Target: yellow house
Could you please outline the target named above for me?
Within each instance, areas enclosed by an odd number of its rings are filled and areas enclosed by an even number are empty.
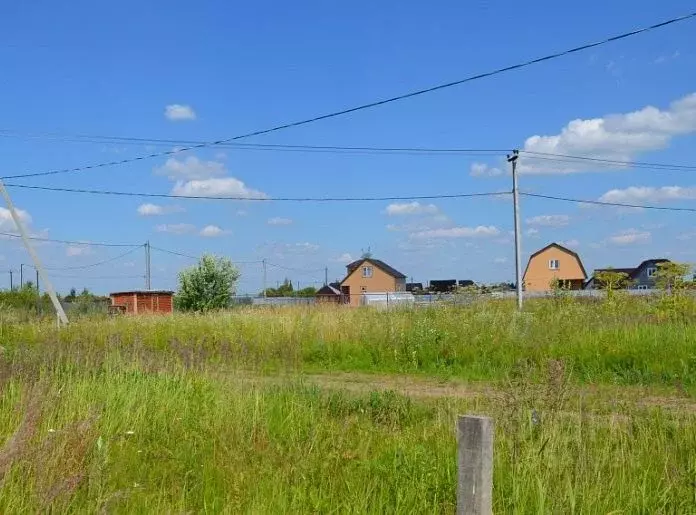
[[[345,296],[350,299],[350,304],[354,306],[360,305],[361,298],[361,294],[393,292],[400,292],[406,290],[406,276],[392,267],[380,260],[369,258],[363,258],[347,265],[347,275],[340,284],[341,293]]]
[[[523,277],[523,284],[526,291],[551,291],[552,283],[557,280],[567,288],[575,290],[583,289],[587,275],[579,255],[575,252],[556,243],[552,243],[531,255]]]

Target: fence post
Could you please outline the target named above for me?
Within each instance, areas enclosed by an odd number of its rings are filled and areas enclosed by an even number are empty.
[[[457,425],[458,465],[457,506],[456,515],[490,515],[492,511],[493,454],[494,422],[492,418],[477,416],[458,416]]]

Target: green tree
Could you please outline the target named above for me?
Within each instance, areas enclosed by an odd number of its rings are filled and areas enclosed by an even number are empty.
[[[678,263],[667,261],[668,262],[658,263],[655,282],[657,287],[665,290],[680,291],[690,286],[690,281],[687,280],[687,276],[691,273],[692,267],[690,264]]]
[[[239,271],[229,259],[210,255],[203,255],[197,264],[179,273],[179,286],[175,299],[177,308],[184,311],[197,311],[202,312],[229,307],[231,296],[236,292],[236,284],[240,276]]]
[[[629,283],[629,275],[623,272],[619,272],[611,270],[601,271],[595,273],[595,283],[597,288],[606,290],[609,298],[613,297],[613,292],[618,289],[622,289],[627,287]]]

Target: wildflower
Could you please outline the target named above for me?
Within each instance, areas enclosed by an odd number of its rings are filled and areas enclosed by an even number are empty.
[[[49,431],[47,432],[51,433],[55,433],[56,431],[55,429],[51,428],[47,430]]]
[[[133,435],[136,433],[132,430],[129,430],[124,433],[127,435]]]

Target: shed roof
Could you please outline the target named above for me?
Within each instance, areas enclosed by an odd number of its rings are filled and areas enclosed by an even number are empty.
[[[126,295],[130,294],[131,295],[135,294],[140,295],[151,295],[155,294],[166,295],[173,295],[175,292],[168,290],[130,290],[126,291],[113,292],[109,294],[110,296],[121,295]]]

